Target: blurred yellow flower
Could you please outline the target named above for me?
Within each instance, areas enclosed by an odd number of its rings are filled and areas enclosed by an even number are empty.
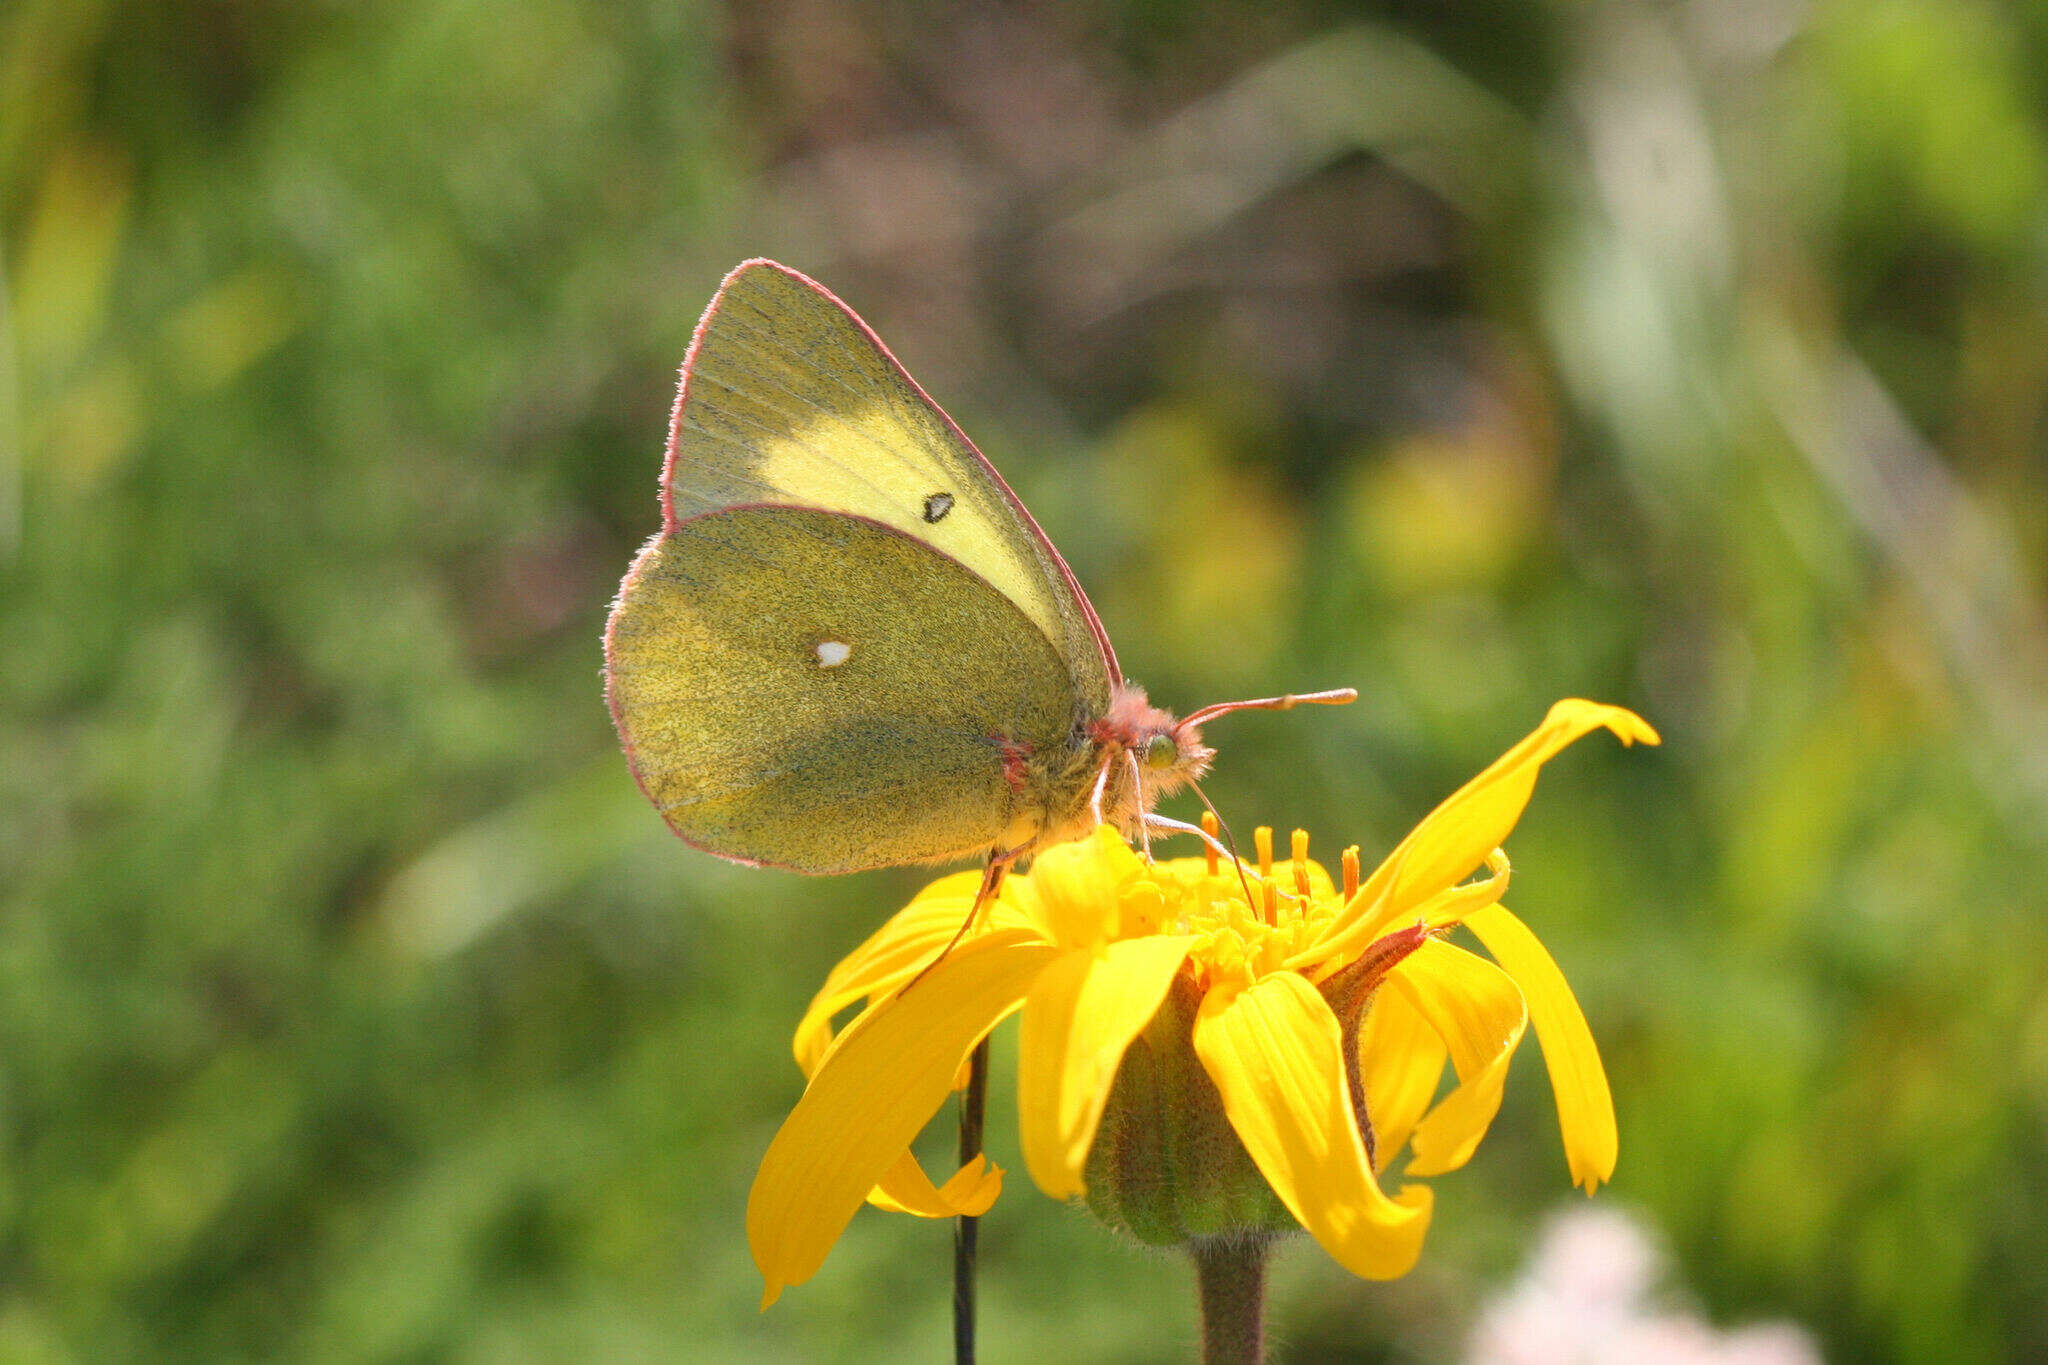
[[[1590,1031],[1557,966],[1528,929],[1499,903],[1510,876],[1501,844],[1524,810],[1543,762],[1603,725],[1626,743],[1658,741],[1647,723],[1622,708],[1569,699],[1554,706],[1541,726],[1427,816],[1361,884],[1355,850],[1346,852],[1342,885],[1308,858],[1305,834],[1276,865],[1264,830],[1249,905],[1237,871],[1211,856],[1145,863],[1111,830],[1042,853],[1029,873],[1011,876],[973,934],[918,978],[969,912],[979,873],[938,879],[832,972],[796,1031],[795,1053],[811,1082],[766,1154],[748,1202],[748,1234],[768,1302],[814,1273],[862,1201],[930,1217],[984,1213],[999,1192],[1001,1173],[979,1157],[935,1188],[908,1148],[954,1087],[968,1053],[1001,1019],[1021,1008],[1019,1108],[1023,1153],[1034,1182],[1055,1199],[1086,1195],[1098,1214],[1152,1242],[1301,1226],[1344,1267],[1365,1278],[1396,1278],[1415,1264],[1430,1216],[1430,1189],[1410,1183],[1388,1196],[1377,1177],[1405,1147],[1405,1177],[1451,1172],[1469,1159],[1500,1105],[1509,1057],[1533,1023],[1548,1065],[1573,1182],[1590,1192],[1612,1175],[1618,1145],[1610,1092]],[[1492,960],[1444,941],[1462,923]],[[863,999],[866,1008],[835,1038],[832,1016]],[[1446,1060],[1458,1084],[1435,1102]]]

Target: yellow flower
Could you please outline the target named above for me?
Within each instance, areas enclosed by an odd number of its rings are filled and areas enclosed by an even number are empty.
[[[1499,1108],[1508,1062],[1528,1024],[1534,1024],[1551,1075],[1572,1181],[1590,1192],[1612,1175],[1618,1146],[1611,1097],[1591,1033],[1557,966],[1528,929],[1499,903],[1510,876],[1501,844],[1524,810],[1543,762],[1602,725],[1626,743],[1658,741],[1648,724],[1624,709],[1569,699],[1554,706],[1540,727],[1428,815],[1361,884],[1349,851],[1342,886],[1306,857],[1306,836],[1296,833],[1292,859],[1274,865],[1264,830],[1249,906],[1237,871],[1209,856],[1146,864],[1111,830],[1042,853],[1029,873],[1010,876],[975,932],[918,978],[967,915],[980,874],[960,873],[937,880],[833,971],[798,1027],[794,1049],[810,1083],[765,1156],[748,1204],[748,1234],[768,1302],[814,1273],[863,1200],[932,1218],[985,1212],[1000,1189],[1001,1172],[978,1158],[935,1188],[908,1147],[953,1089],[968,1053],[1000,1020],[1022,1008],[1018,1104],[1024,1155],[1034,1182],[1055,1199],[1087,1195],[1099,1214],[1152,1240],[1176,1240],[1298,1223],[1343,1266],[1364,1278],[1396,1278],[1414,1266],[1430,1216],[1430,1189],[1411,1183],[1389,1196],[1377,1177],[1405,1147],[1404,1178],[1448,1173],[1468,1160]],[[1492,960],[1444,941],[1459,923],[1475,935]],[[860,1000],[867,1005],[835,1038],[832,1017]],[[1255,1196],[1231,1179],[1232,1164],[1257,1175]],[[1446,1060],[1458,1085],[1434,1101]]]

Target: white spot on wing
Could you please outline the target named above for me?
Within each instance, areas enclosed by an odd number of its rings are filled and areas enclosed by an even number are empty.
[[[819,642],[815,647],[815,654],[821,667],[829,668],[836,667],[846,662],[851,652],[851,646],[844,642],[830,639]]]

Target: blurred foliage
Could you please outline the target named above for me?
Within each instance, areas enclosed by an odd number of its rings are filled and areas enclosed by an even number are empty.
[[[815,881],[721,866],[670,840],[627,779],[599,699],[597,633],[614,580],[657,519],[653,485],[676,364],[722,270],[758,252],[813,272],[861,310],[1012,478],[1092,588],[1129,667],[1169,706],[1290,687],[1360,686],[1358,707],[1227,721],[1213,793],[1229,815],[1378,849],[1566,694],[1632,704],[1665,730],[1659,752],[1585,746],[1554,767],[1515,841],[1517,903],[1576,982],[1611,1066],[1624,1135],[1612,1199],[1662,1229],[1690,1290],[1715,1318],[1796,1317],[1842,1359],[2048,1358],[2048,917],[2028,872],[2048,844],[2048,88],[2048,9],[1971,0],[1689,0],[1685,3],[851,6],[804,0],[713,9],[604,0],[14,0],[0,12],[0,1348],[6,1360],[937,1359],[945,1343],[945,1228],[864,1214],[818,1278],[760,1317],[740,1219],[751,1170],[798,1087],[786,1032],[825,968],[918,882],[910,873]],[[1539,1068],[1525,1065],[1475,1166],[1444,1182],[1424,1268],[1393,1286],[1362,1285],[1310,1253],[1284,1261],[1276,1331],[1295,1358],[1447,1358],[1567,1186]],[[1186,1277],[1037,1198],[1019,1173],[985,1229],[988,1358],[1021,1361],[1050,1339],[1102,1360],[1186,1359],[1196,1331]],[[1018,1169],[999,1083],[994,1154]]]

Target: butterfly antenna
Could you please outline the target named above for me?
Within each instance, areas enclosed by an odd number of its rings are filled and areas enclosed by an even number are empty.
[[[1277,697],[1220,703],[1201,708],[1179,721],[1176,730],[1197,726],[1230,712],[1253,709],[1274,710],[1287,710],[1301,704],[1341,705],[1356,701],[1358,694],[1355,688],[1342,688],[1303,694],[1287,694]]]
[[[1257,914],[1258,907],[1244,872],[1242,861],[1238,854],[1231,831],[1220,813],[1197,783],[1190,781],[1189,785],[1210,815],[1215,819],[1228,849],[1233,866],[1236,870],[1249,907]]]

